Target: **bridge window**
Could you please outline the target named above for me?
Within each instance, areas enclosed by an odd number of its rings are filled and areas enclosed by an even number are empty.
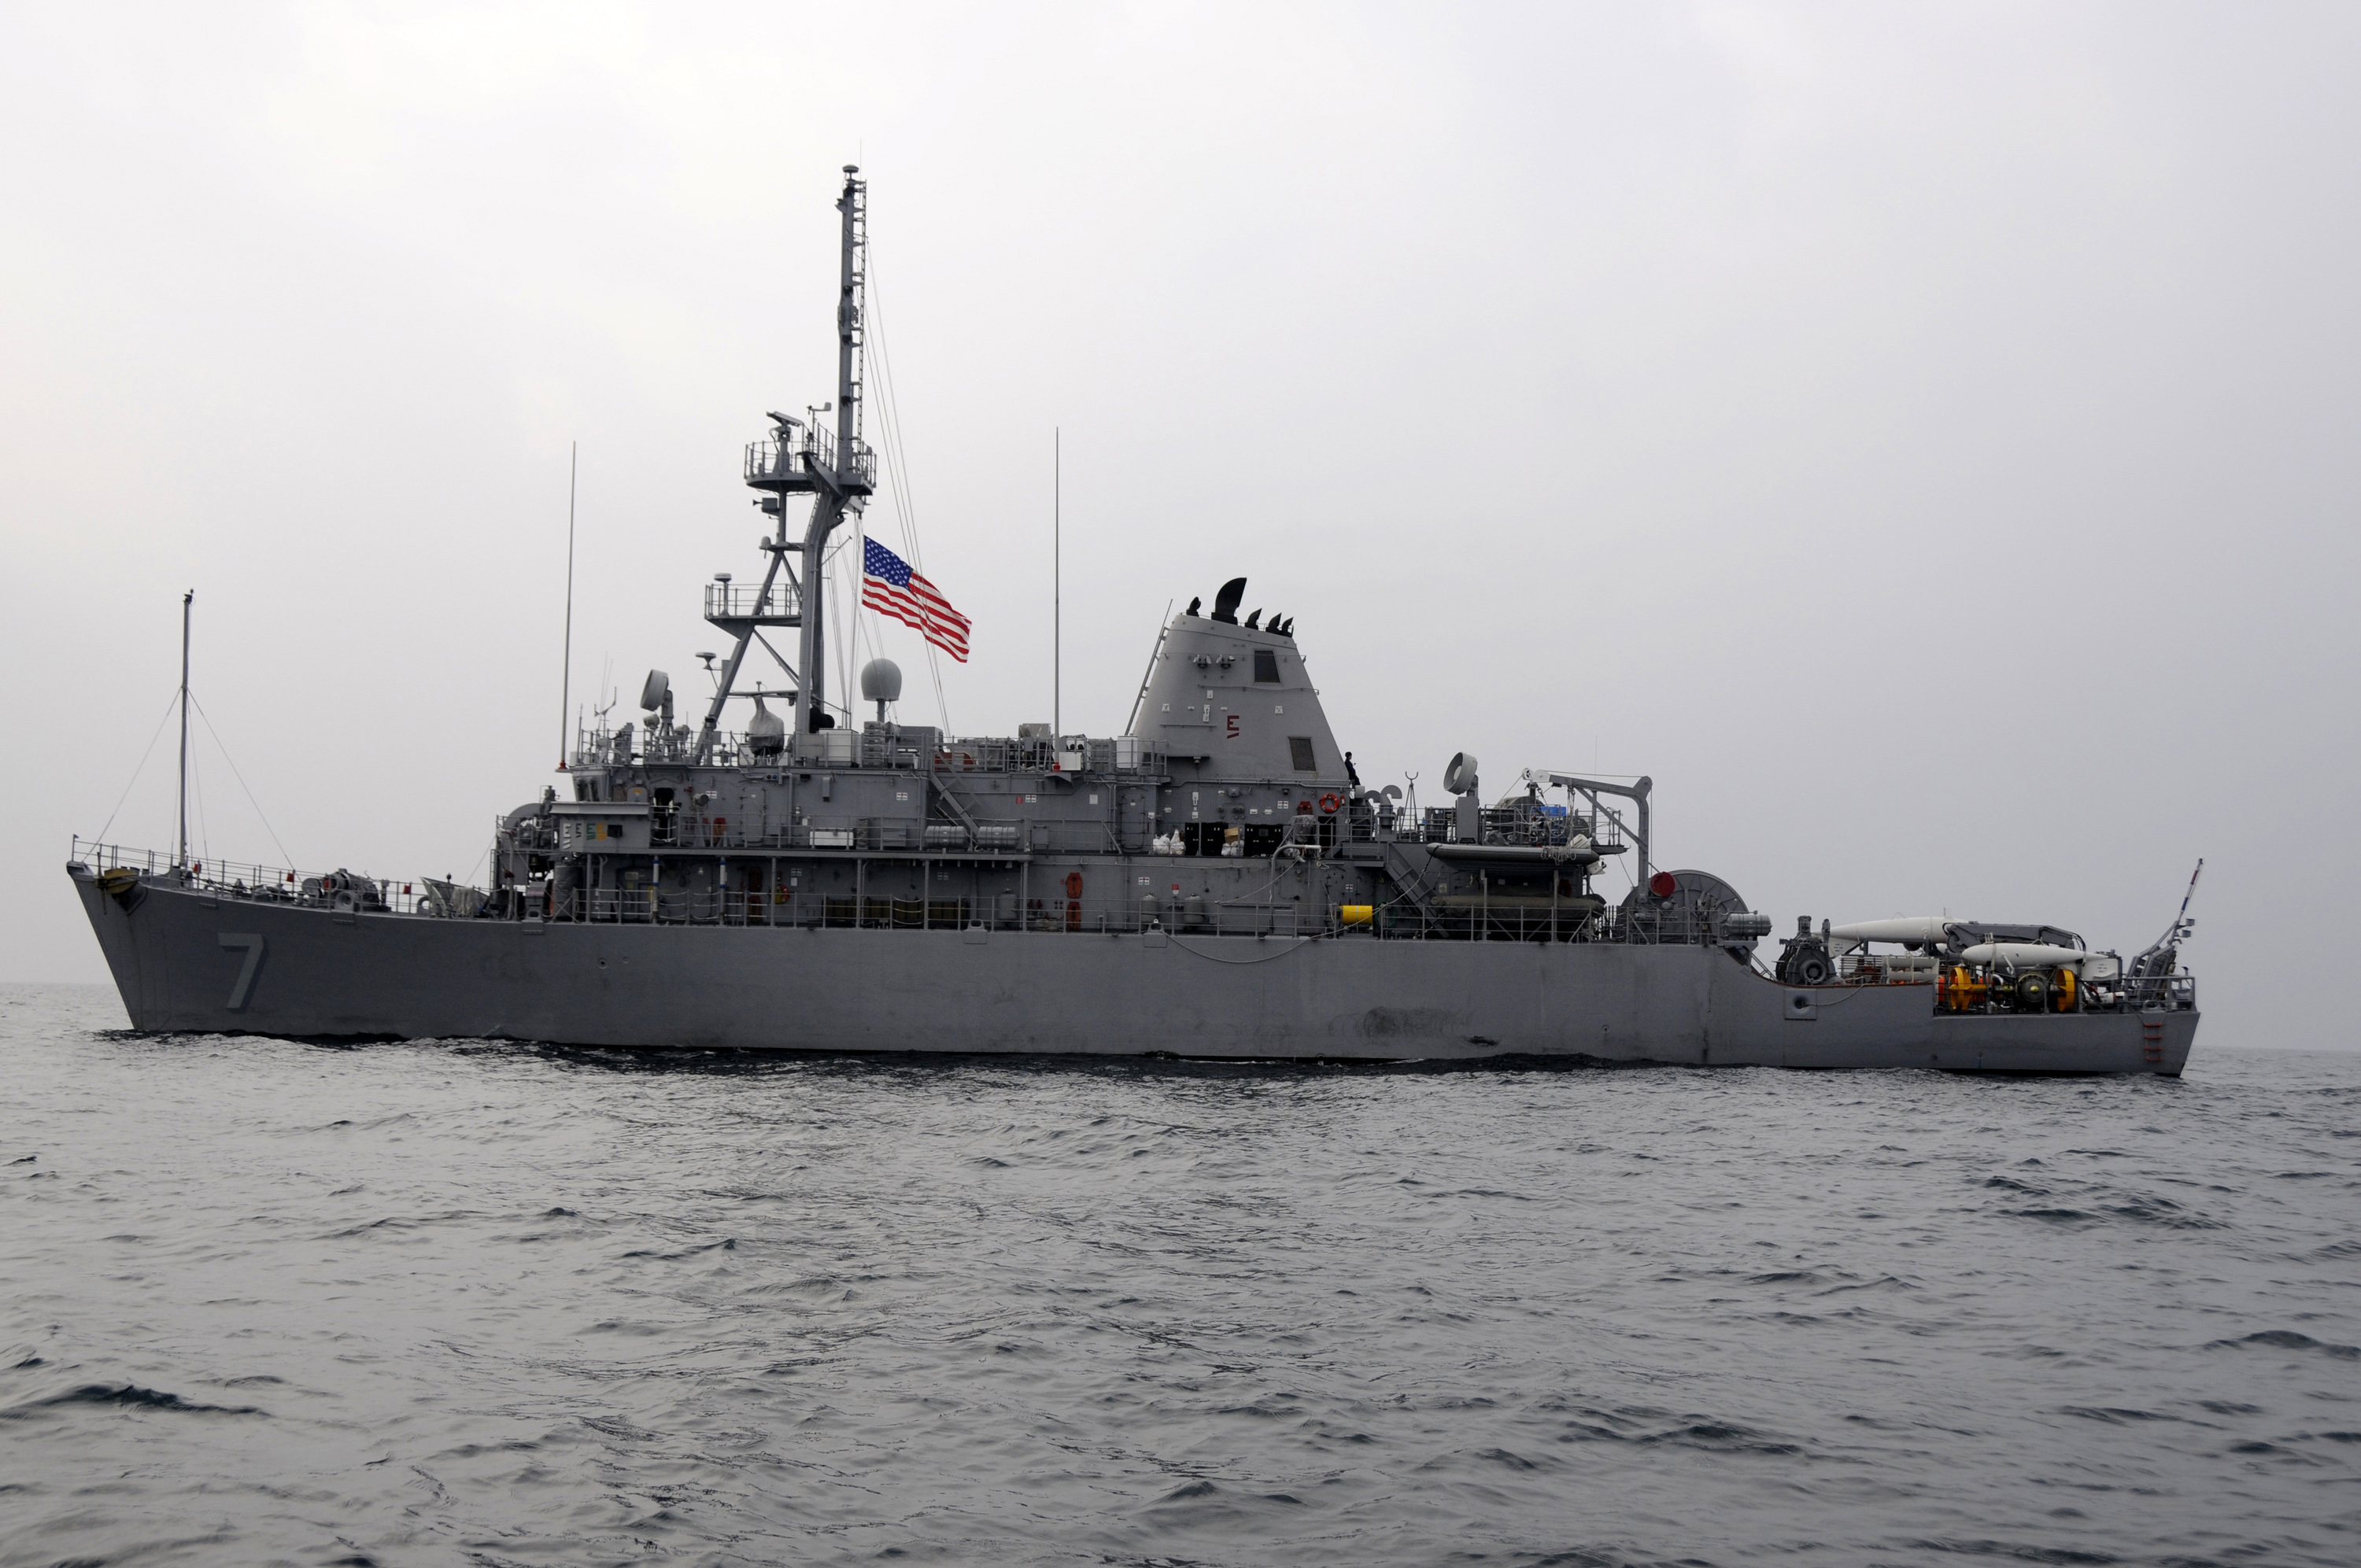
[[[1305,737],[1289,737],[1292,766],[1295,771],[1310,773],[1318,771],[1312,739]]]
[[[1268,649],[1256,649],[1254,652],[1254,682],[1268,684],[1279,684],[1280,679],[1275,652]]]

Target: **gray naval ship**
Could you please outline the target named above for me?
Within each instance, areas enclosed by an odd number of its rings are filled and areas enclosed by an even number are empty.
[[[862,438],[865,184],[845,170],[835,424],[781,414],[746,451],[742,476],[769,521],[759,578],[705,585],[705,618],[730,641],[700,718],[680,717],[667,674],[649,673],[637,721],[577,730],[566,780],[498,819],[487,887],[207,861],[170,853],[75,842],[68,868],[136,1029],[315,1037],[492,1037],[595,1047],[1366,1059],[1511,1058],[1708,1065],[2180,1075],[2197,1028],[2194,981],[2180,966],[2188,899],[2163,938],[2128,960],[2053,924],[1925,918],[1800,925],[1765,962],[1772,923],[1717,875],[1657,866],[1650,833],[1652,784],[1529,769],[1488,805],[1473,756],[1451,758],[1440,807],[1364,784],[1328,722],[1292,616],[1250,610],[1238,577],[1163,625],[1125,730],[1104,738],[1027,723],[1013,737],[967,737],[893,721],[900,673],[881,659],[861,672],[862,710],[828,703],[823,572],[873,492],[876,458]],[[743,681],[751,650],[774,660],[787,679],[774,689]]]

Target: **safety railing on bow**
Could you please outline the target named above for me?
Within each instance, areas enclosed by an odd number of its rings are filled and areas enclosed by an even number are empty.
[[[136,872],[142,883],[192,890],[212,897],[379,913],[416,913],[424,910],[431,897],[417,882],[395,882],[341,868],[332,872],[309,872],[291,867],[193,857],[186,867],[176,867],[170,852],[98,843],[85,844],[74,839],[70,860],[101,874],[122,869]]]

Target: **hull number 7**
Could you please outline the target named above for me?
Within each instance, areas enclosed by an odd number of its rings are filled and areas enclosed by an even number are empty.
[[[218,945],[225,949],[243,949],[245,957],[227,1002],[227,1009],[234,1012],[244,1011],[250,997],[254,982],[266,949],[265,938],[258,933],[218,933]]]

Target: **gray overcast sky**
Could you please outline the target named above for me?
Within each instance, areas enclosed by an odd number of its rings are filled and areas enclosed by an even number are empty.
[[[0,11],[0,644],[20,700],[5,790],[5,976],[97,980],[104,969],[60,866],[125,792],[175,680],[178,593],[198,590],[197,687],[214,730],[298,865],[466,874],[498,813],[538,793],[556,755],[567,443],[583,448],[575,693],[661,665],[695,693],[701,581],[756,563],[738,454],[763,411],[830,396],[836,169],[866,165],[879,293],[928,573],[975,620],[974,663],[944,677],[954,729],[993,733],[1049,714],[1050,432],[1064,428],[1066,724],[1118,729],[1164,607],[1245,572],[1254,604],[1291,611],[1339,734],[1374,783],[1475,751],[1496,794],[1528,764],[1652,773],[1666,860],[1719,872],[1778,921],[1935,911],[2065,923],[2128,950],[2165,926],[2194,857],[2209,857],[2193,949],[2213,1042],[2348,1047],[2356,643],[2361,12],[2348,5],[1741,5],[7,7]],[[270,836],[201,726],[203,841],[222,858],[278,859]],[[168,729],[107,836],[161,847],[171,833]],[[880,637],[915,676],[906,718],[936,718],[913,633]]]

